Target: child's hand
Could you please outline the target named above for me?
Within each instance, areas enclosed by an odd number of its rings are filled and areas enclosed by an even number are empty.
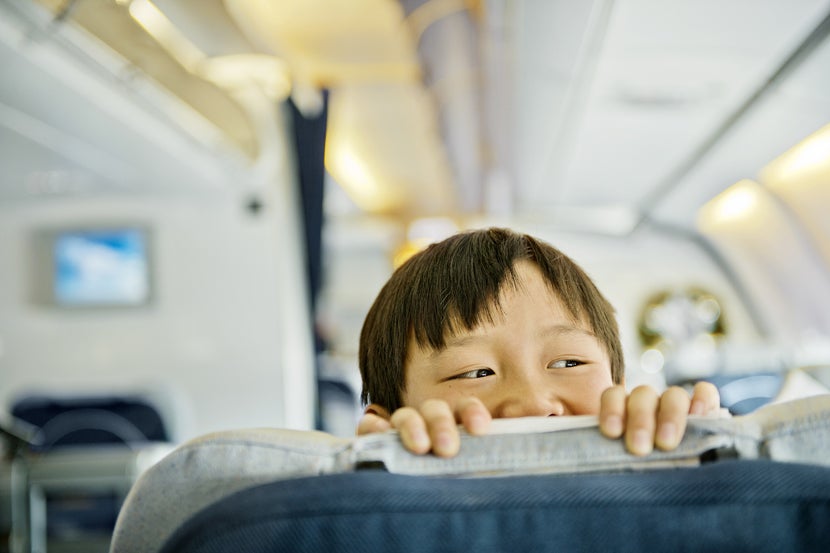
[[[691,399],[686,391],[678,387],[670,387],[660,396],[650,386],[639,386],[628,395],[623,386],[616,386],[606,389],[601,397],[600,420],[600,431],[609,438],[618,438],[624,435],[626,447],[632,454],[645,455],[651,452],[655,445],[661,450],[672,450],[678,446],[684,434],[688,415],[703,415],[712,413],[720,408],[720,400],[717,388],[709,382],[698,382],[695,386]]]
[[[406,449],[417,454],[423,454],[431,451],[436,455],[444,457],[453,457],[458,453],[460,445],[460,437],[457,425],[459,423],[471,434],[479,435],[487,433],[492,417],[488,410],[478,398],[470,397],[462,400],[458,403],[456,412],[453,412],[449,404],[444,400],[432,399],[423,402],[418,409],[411,407],[400,408],[390,416],[380,408],[376,408],[377,413],[367,413],[360,419],[357,431],[358,435],[387,431],[394,428],[399,431],[400,437]]]
[[[619,438],[624,435],[626,447],[632,454],[643,455],[650,453],[655,445],[661,450],[670,450],[677,447],[685,431],[688,414],[708,414],[719,409],[720,399],[716,386],[700,381],[695,387],[691,399],[686,391],[678,387],[670,387],[660,396],[652,387],[640,386],[628,394],[623,386],[612,386],[602,394],[599,418],[601,433],[610,438]],[[427,400],[419,408],[403,407],[389,416],[378,407],[377,413],[367,413],[360,420],[357,431],[358,435],[397,429],[405,448],[420,455],[431,451],[438,456],[451,457],[457,454],[460,446],[460,438],[457,426],[458,422],[471,434],[485,434],[493,417],[479,399],[471,397],[461,401],[454,413],[448,403],[442,400]]]

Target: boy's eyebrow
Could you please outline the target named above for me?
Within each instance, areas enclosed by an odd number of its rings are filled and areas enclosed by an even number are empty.
[[[577,334],[595,338],[595,334],[588,330],[574,325],[560,324],[557,324],[546,327],[544,327],[537,333],[539,337],[558,336],[573,334]],[[443,352],[451,348],[460,347],[479,341],[487,337],[485,334],[470,334],[466,335],[452,337],[447,339],[444,347],[430,352],[429,357],[434,358],[440,356]]]
[[[567,334],[573,334],[573,333],[585,335],[591,337],[596,337],[596,335],[591,331],[575,325],[570,325],[556,324],[549,327],[542,328],[539,332],[539,336],[544,336],[553,335],[557,336]]]

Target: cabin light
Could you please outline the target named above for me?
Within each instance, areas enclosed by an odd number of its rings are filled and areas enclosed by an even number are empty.
[[[383,212],[397,207],[400,203],[391,190],[382,187],[362,158],[357,155],[350,147],[334,139],[326,143],[326,167],[336,181],[346,192],[358,207],[368,212]]]
[[[371,191],[373,187],[371,176],[363,163],[354,153],[346,149],[341,149],[336,157],[336,166],[341,176],[354,187],[367,193]]]
[[[759,200],[759,186],[753,181],[745,179],[733,185],[708,202],[701,208],[698,222],[700,227],[708,227],[738,220],[747,217],[755,208]]]
[[[129,12],[132,18],[142,27],[179,63],[187,70],[193,73],[197,73],[206,56],[183,35],[179,32],[169,19],[149,0],[132,0],[129,6]]]
[[[828,125],[809,136],[801,142],[771,162],[762,172],[762,180],[771,185],[777,185],[790,184],[822,170],[830,172],[830,125]]]

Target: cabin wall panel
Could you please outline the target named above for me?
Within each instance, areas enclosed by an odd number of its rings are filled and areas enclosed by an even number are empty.
[[[254,218],[242,210],[239,202],[208,200],[189,202],[149,197],[114,199],[59,200],[0,207],[0,349],[0,402],[6,407],[15,395],[27,391],[83,393],[151,391],[175,416],[176,437],[182,439],[213,430],[247,426],[281,426],[285,422],[282,367],[284,351],[278,338],[285,322],[280,302],[280,287],[287,285],[279,265],[291,260],[281,256],[283,235],[275,210],[266,210]],[[115,223],[140,221],[151,227],[154,298],[147,308],[67,310],[33,301],[29,238],[40,227],[50,228],[99,222]]]

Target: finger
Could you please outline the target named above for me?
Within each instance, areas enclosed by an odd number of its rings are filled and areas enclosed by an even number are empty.
[[[462,399],[457,406],[458,418],[463,426],[470,434],[477,435],[482,435],[488,432],[492,418],[491,414],[480,400],[474,397]]]
[[[660,398],[657,419],[657,429],[655,437],[655,445],[662,450],[670,450],[676,448],[679,444],[685,431],[691,401],[687,390],[674,386],[667,389]]]
[[[386,419],[374,414],[365,414],[360,418],[356,432],[359,435],[384,432],[391,429],[391,423]]]
[[[628,451],[636,455],[645,455],[653,451],[656,421],[656,416],[659,400],[657,392],[649,386],[639,386],[632,391],[628,398],[626,410],[627,423],[625,433],[625,441]]]
[[[709,382],[702,381],[695,384],[693,391],[689,413],[695,415],[705,415],[714,412],[720,408],[720,398],[718,390],[716,386]]]
[[[426,400],[420,407],[420,413],[426,423],[426,428],[432,444],[432,450],[434,454],[444,457],[452,457],[458,453],[460,446],[460,437],[455,418],[450,407],[444,400]]]
[[[405,448],[414,453],[419,454],[427,453],[430,449],[431,443],[426,427],[426,422],[419,412],[413,408],[409,407],[403,407],[394,412],[390,420],[392,427],[398,430],[400,435],[401,440]]]
[[[614,439],[618,438],[622,436],[625,428],[625,406],[627,394],[624,386],[618,385],[605,389],[601,397],[600,413],[599,418],[601,431],[606,437]]]

